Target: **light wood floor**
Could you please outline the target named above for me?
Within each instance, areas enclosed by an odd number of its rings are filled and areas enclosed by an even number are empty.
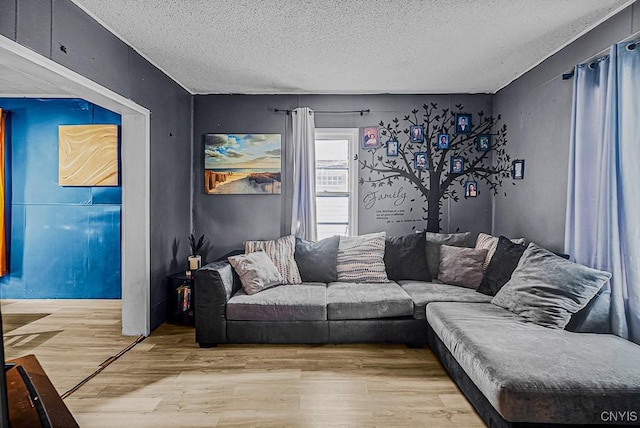
[[[229,345],[200,350],[195,343],[193,328],[165,324],[65,400],[81,427],[186,427],[190,426],[221,427],[233,426],[268,427],[484,427],[483,423],[428,349],[409,349],[400,345]],[[2,302],[6,359],[34,353],[60,393],[64,393],[94,371],[105,360],[131,343],[136,338],[120,336],[120,302],[105,300],[6,300]]]

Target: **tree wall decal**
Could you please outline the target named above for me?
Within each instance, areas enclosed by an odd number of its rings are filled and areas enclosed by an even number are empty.
[[[382,144],[356,157],[362,171],[369,173],[367,178],[361,176],[359,180],[360,185],[367,184],[374,188],[392,186],[394,182],[403,180],[409,183],[422,195],[427,206],[421,208],[424,212],[422,219],[427,222],[426,231],[439,232],[443,201],[449,199],[455,202],[459,201],[459,189],[463,189],[466,181],[484,182],[487,188],[496,195],[504,183],[504,179],[510,177],[511,159],[506,150],[507,140],[507,125],[498,126],[502,116],[485,116],[482,110],[476,113],[475,120],[468,134],[455,134],[455,115],[464,111],[462,104],[455,105],[456,111],[448,108],[438,109],[436,102],[422,105],[424,111],[420,118],[418,109],[413,110],[400,121],[397,117],[386,124],[383,120],[379,124]],[[424,126],[424,143],[411,142],[409,126]],[[481,151],[477,149],[477,137],[482,134],[491,134],[492,142],[489,150]],[[451,173],[450,156],[459,156],[465,159],[463,171],[459,173]],[[426,152],[429,166],[425,169],[416,169],[414,163],[415,153]],[[398,157],[386,157],[385,141],[398,141]],[[438,149],[436,138],[439,133],[450,134],[449,149]],[[452,186],[459,183],[460,187]]]

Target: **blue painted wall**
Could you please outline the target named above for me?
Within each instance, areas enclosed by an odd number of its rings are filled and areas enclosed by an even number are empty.
[[[120,115],[79,99],[12,99],[0,98],[0,107],[9,112],[8,141],[10,204],[10,273],[0,280],[0,298],[121,298],[121,187],[62,187],[58,185],[58,125],[101,124],[121,124]]]

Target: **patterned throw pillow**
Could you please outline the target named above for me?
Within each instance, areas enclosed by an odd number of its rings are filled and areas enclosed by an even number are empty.
[[[488,234],[480,233],[477,238],[475,246],[476,249],[484,249],[488,250],[486,258],[483,264],[483,270],[486,270],[494,254],[495,254],[498,243],[498,238]],[[522,238],[519,238],[510,240],[515,244],[524,245],[526,239]]]
[[[382,232],[353,237],[340,237],[340,240],[337,259],[337,265],[338,281],[345,282],[388,282],[384,261],[386,232]]]
[[[273,262],[281,275],[283,284],[300,284],[302,281],[294,256],[295,252],[295,238],[292,234],[275,240],[265,241],[245,241],[245,253],[250,253],[258,251],[264,251]]]

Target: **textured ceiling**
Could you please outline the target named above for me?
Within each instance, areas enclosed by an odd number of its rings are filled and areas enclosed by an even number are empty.
[[[193,93],[458,93],[495,92],[632,0],[261,0],[72,0],[186,88]]]

